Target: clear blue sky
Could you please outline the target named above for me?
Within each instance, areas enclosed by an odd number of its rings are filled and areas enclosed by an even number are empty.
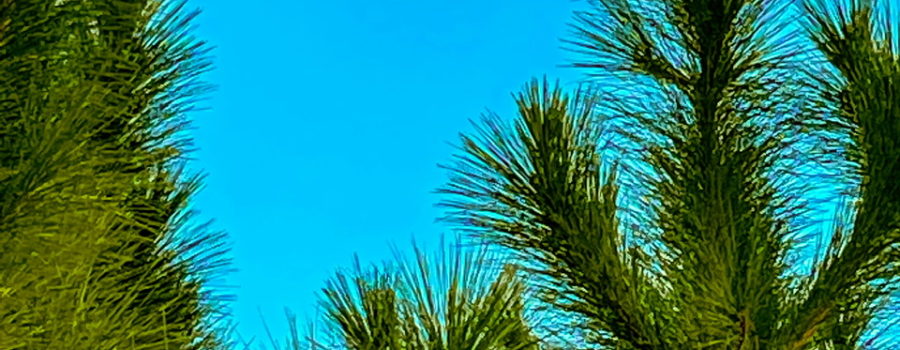
[[[559,68],[570,54],[560,48],[573,10],[583,3],[557,0],[385,0],[379,1],[189,0],[189,7],[203,9],[194,33],[216,47],[214,55],[215,70],[205,77],[218,88],[203,105],[210,110],[192,113],[197,148],[192,166],[207,173],[204,190],[194,200],[201,219],[216,219],[213,227],[231,233],[235,272],[229,280],[238,299],[232,309],[243,337],[264,337],[258,307],[279,340],[287,333],[282,309],[287,306],[301,315],[312,315],[317,301],[316,294],[335,269],[350,266],[353,253],[359,253],[363,263],[380,261],[390,256],[389,242],[408,248],[411,237],[428,242],[448,229],[433,221],[441,212],[432,206],[439,198],[431,192],[444,183],[447,174],[435,166],[450,159],[459,132],[469,130],[468,118],[476,118],[488,108],[510,118],[515,107],[509,93],[516,92],[528,79],[545,74],[564,83],[574,82],[581,73],[571,68]]]

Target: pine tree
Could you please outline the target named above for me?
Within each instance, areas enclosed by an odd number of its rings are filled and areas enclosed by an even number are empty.
[[[187,201],[199,184],[199,178],[182,176],[183,154],[189,144],[182,131],[185,125],[183,117],[203,88],[195,78],[208,67],[203,44],[188,36],[187,28],[194,13],[184,14],[183,4],[156,1],[66,0],[60,1],[0,0],[0,112],[3,122],[0,128],[0,229],[4,233],[0,247],[0,349],[219,349],[217,292],[205,287],[205,280],[223,267],[221,235],[189,227]]]
[[[303,348],[368,350],[381,349],[415,349],[534,350],[541,349],[539,339],[532,331],[531,324],[536,319],[524,303],[528,294],[516,268],[512,265],[500,265],[504,260],[485,246],[467,247],[456,244],[446,248],[442,239],[441,246],[445,248],[432,257],[417,247],[412,261],[396,252],[396,263],[364,270],[357,259],[353,270],[338,273],[323,290],[324,321],[326,340],[313,334],[310,343]],[[296,341],[293,345],[296,350],[302,347]]]
[[[885,331],[896,321],[900,230],[900,97],[900,52],[891,13],[870,1],[804,0],[595,0],[590,10],[578,14],[573,46],[580,55],[574,66],[589,70],[593,83],[572,98],[545,82],[532,82],[517,98],[519,116],[512,125],[491,114],[483,119],[475,135],[463,135],[461,160],[450,166],[453,176],[444,191],[449,214],[463,229],[519,253],[521,261],[535,269],[544,300],[573,315],[573,327],[589,332],[584,345],[620,349],[892,349],[900,345],[897,335]],[[849,223],[836,222],[834,232],[815,232],[820,216],[811,193],[828,193],[837,183],[850,189]],[[812,264],[796,258],[812,254]]]

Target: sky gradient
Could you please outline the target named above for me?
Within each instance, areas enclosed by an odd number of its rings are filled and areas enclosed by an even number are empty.
[[[286,306],[303,317],[313,315],[317,302],[316,294],[336,269],[350,266],[356,252],[364,264],[389,259],[391,242],[407,249],[412,238],[428,243],[448,229],[435,221],[441,211],[432,205],[440,198],[432,192],[446,181],[447,174],[435,165],[449,161],[460,132],[472,130],[468,122],[489,109],[509,119],[516,108],[510,94],[519,90],[530,78],[546,75],[572,88],[580,73],[574,69],[560,67],[570,55],[558,40],[567,35],[573,10],[582,3],[556,0],[481,0],[287,1],[188,0],[189,7],[202,9],[194,33],[213,47],[214,70],[204,77],[217,88],[202,105],[208,110],[191,113],[196,148],[190,168],[206,173],[205,187],[193,200],[201,220],[215,219],[212,228],[230,233],[235,272],[228,276],[238,301],[230,304],[242,338],[265,337],[259,310],[279,341],[287,334],[283,311]]]

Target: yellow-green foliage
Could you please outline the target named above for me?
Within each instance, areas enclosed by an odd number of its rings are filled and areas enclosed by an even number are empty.
[[[206,67],[201,46],[183,36],[187,16],[179,4],[165,6],[156,1],[84,1],[0,0],[0,185],[0,349],[177,349],[218,347],[211,320],[214,297],[201,294],[203,277],[221,265],[218,235],[182,230],[187,217],[186,200],[196,186],[196,179],[182,176],[177,164],[186,141],[178,133],[183,124],[180,118],[198,89],[192,79]]]

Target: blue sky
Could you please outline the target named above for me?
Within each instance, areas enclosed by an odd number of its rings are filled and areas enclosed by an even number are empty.
[[[435,165],[449,160],[459,132],[471,129],[467,121],[490,109],[510,118],[515,107],[510,96],[532,77],[546,75],[571,86],[580,73],[572,68],[561,68],[569,54],[560,45],[577,2],[553,0],[385,0],[381,1],[189,0],[189,7],[202,9],[194,33],[217,48],[213,51],[215,68],[205,79],[218,87],[203,104],[208,110],[192,113],[196,146],[192,168],[207,173],[204,190],[195,197],[194,208],[200,211],[199,219],[215,219],[213,227],[230,233],[236,272],[229,276],[237,300],[231,307],[243,337],[264,337],[258,307],[278,340],[286,334],[283,311],[286,306],[301,315],[313,316],[319,290],[337,268],[349,267],[356,252],[364,263],[389,259],[391,242],[405,249],[412,238],[428,243],[448,228],[434,221],[441,212],[432,205],[440,198],[431,192],[446,181],[446,173]]]

